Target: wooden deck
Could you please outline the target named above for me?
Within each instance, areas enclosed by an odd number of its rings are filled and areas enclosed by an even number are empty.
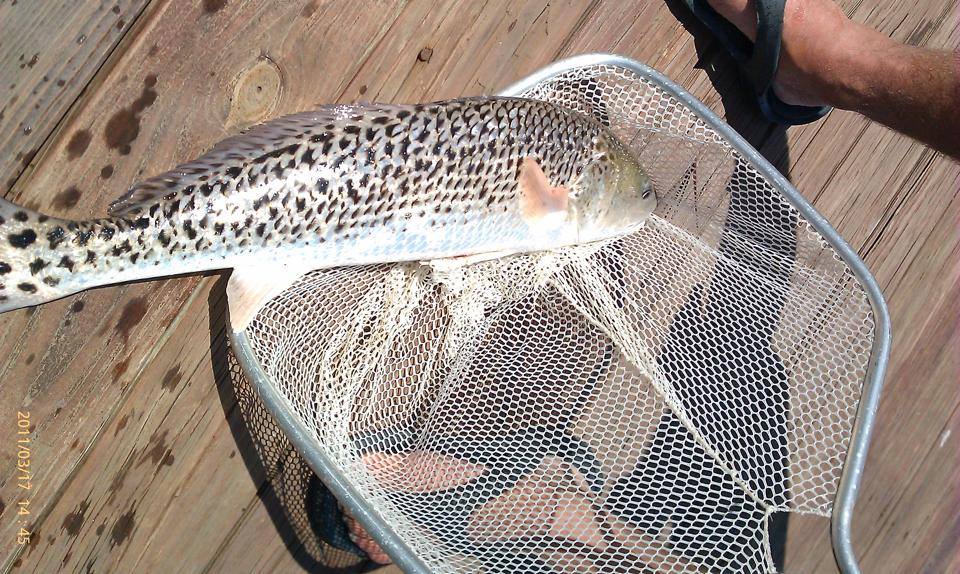
[[[960,227],[960,165],[854,114],[835,111],[819,123],[786,131],[765,125],[742,95],[729,59],[677,1],[532,0],[524,2],[454,0],[282,1],[205,0],[201,1],[117,0],[109,2],[0,1],[0,190],[7,199],[60,216],[94,218],[133,182],[194,157],[217,141],[258,120],[324,103],[360,100],[418,101],[492,92],[559,57],[593,51],[618,52],[662,70],[722,115],[778,166],[866,259],[889,300],[895,332],[892,360],[854,526],[854,538],[865,572],[960,572],[960,354]],[[232,386],[224,339],[224,285],[211,274],[103,289],[0,316],[0,566],[26,572],[297,572],[316,557],[295,518],[282,528],[284,506],[306,482],[296,459],[277,465],[289,452],[285,442],[259,443],[249,430],[268,426],[242,387]],[[902,41],[937,48],[960,47],[954,0],[843,2],[848,14]],[[785,556],[788,572],[835,572],[825,520],[792,522]],[[32,490],[17,487],[17,411],[30,412]],[[250,463],[267,452],[284,481]],[[16,544],[21,521],[32,534],[29,545]],[[29,500],[29,518],[16,516],[22,500]]]

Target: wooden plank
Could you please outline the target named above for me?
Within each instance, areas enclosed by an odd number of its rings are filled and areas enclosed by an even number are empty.
[[[269,115],[306,108],[316,99],[333,99],[386,31],[401,2],[380,2],[376,18],[365,18],[367,6],[346,3],[315,8],[312,19],[302,16],[308,3],[290,4],[238,3],[216,10],[213,4],[162,5],[115,63],[110,72],[42,158],[30,181],[18,186],[16,201],[35,204],[57,215],[90,218],[131,182],[193,157],[232,131]],[[41,522],[61,493],[85,450],[95,441],[133,387],[129,385],[181,313],[199,277],[93,291],[33,310],[10,313],[0,317],[0,376],[6,382],[0,415],[12,421],[16,410],[29,409],[35,422],[33,460],[35,490],[30,494],[34,520]],[[21,499],[9,464],[0,469],[0,499],[11,506]],[[69,155],[71,134],[84,130],[93,134],[85,154],[71,163],[62,161]],[[8,565],[21,549],[14,546],[16,523],[4,520],[0,531]],[[268,97],[256,90],[263,67],[284,79]],[[10,461],[14,444],[6,442],[0,455]],[[211,45],[210,36],[219,37],[223,44]]]
[[[93,77],[148,4],[148,0],[119,0],[111,5],[91,2],[76,3],[69,0],[39,2],[13,2],[0,4],[0,89],[0,189],[5,195],[41,149],[55,127],[59,124]],[[91,136],[88,132],[79,132],[74,136],[68,157],[72,159],[83,154]]]
[[[737,76],[709,40],[701,43],[702,65],[693,41],[668,7],[657,3],[529,3],[520,8],[506,2],[378,3],[375,21],[362,6],[300,2],[268,7],[251,2],[207,3],[210,9],[161,6],[95,91],[38,158],[39,171],[16,186],[18,198],[74,216],[90,216],[131,181],[192,156],[222,136],[263,117],[338,99],[415,100],[491,91],[561,55],[598,50],[620,52],[654,64],[719,111],[729,113],[746,136],[785,165],[796,183],[865,255],[887,293],[898,334],[887,390],[855,524],[855,537],[866,571],[949,571],[957,556],[956,518],[944,501],[959,494],[957,462],[949,446],[957,435],[956,359],[943,354],[956,347],[956,332],[943,318],[956,316],[958,247],[954,224],[960,212],[953,190],[960,189],[957,165],[850,113],[837,112],[813,126],[772,133],[738,94]],[[6,385],[0,415],[11,420],[15,408],[30,407],[37,422],[35,460],[39,488],[32,501],[43,506],[38,538],[19,565],[36,572],[54,569],[70,554],[65,569],[170,569],[172,557],[219,571],[286,571],[296,564],[255,495],[263,478],[251,480],[230,453],[235,448],[213,389],[209,353],[195,342],[210,340],[208,281],[184,279],[95,292],[0,318],[0,373]],[[955,47],[958,29],[944,24],[944,2],[904,5],[847,4],[854,17],[913,43]],[[791,531],[787,571],[835,572],[824,522],[798,520]],[[86,130],[94,134],[84,156],[67,164],[71,134]],[[143,97],[149,75],[156,75],[156,101],[138,113],[132,103]],[[17,501],[9,475],[0,475],[0,501]],[[169,368],[180,362],[182,380],[170,392]],[[107,136],[107,125],[132,116],[134,120]],[[217,497],[209,496],[210,481],[230,487]],[[264,79],[269,98],[255,94],[258,77]]]

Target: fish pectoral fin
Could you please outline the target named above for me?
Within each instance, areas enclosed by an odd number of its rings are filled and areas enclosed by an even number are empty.
[[[528,156],[523,161],[519,179],[520,201],[520,211],[523,218],[528,221],[536,221],[552,214],[567,212],[569,189],[565,187],[552,187],[538,161],[534,158]]]
[[[292,265],[277,265],[254,265],[235,267],[232,272],[226,288],[228,300],[229,315],[231,328],[237,332],[244,330],[266,302],[286,289],[312,269]]]

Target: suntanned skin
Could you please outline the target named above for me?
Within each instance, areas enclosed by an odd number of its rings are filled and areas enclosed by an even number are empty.
[[[804,105],[827,105],[856,112],[920,141],[960,161],[960,51],[933,50],[903,45],[864,25],[851,21],[832,0],[786,0],[780,65],[774,88],[778,96],[788,103]],[[585,497],[581,503],[568,502],[554,512],[552,524],[546,525],[549,534],[572,536],[567,529],[576,524],[575,538],[590,545],[596,536],[593,511]],[[751,0],[708,0],[710,5],[751,39],[755,37],[756,13]],[[347,524],[356,542],[376,563],[389,563],[390,559],[357,522],[347,517]],[[451,486],[470,474],[468,462],[447,460],[444,464],[453,466],[446,471]],[[496,499],[477,511],[477,521],[482,522],[484,512],[493,513]],[[437,468],[437,477],[445,474],[444,468]],[[543,504],[550,504],[551,500],[539,500]],[[593,545],[601,550],[603,543]],[[540,499],[553,496],[541,494]]]
[[[775,93],[788,103],[807,105],[827,105],[856,112],[924,143],[956,159],[960,157],[960,51],[934,50],[903,45],[862,24],[851,21],[832,0],[786,0],[780,66],[774,85]],[[756,15],[752,0],[708,0],[710,5],[751,39],[755,37]]]

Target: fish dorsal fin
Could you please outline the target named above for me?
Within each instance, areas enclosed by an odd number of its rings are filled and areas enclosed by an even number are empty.
[[[220,142],[196,160],[180,165],[165,173],[145,180],[135,185],[109,206],[108,213],[113,216],[122,215],[136,208],[151,205],[166,195],[203,182],[234,167],[240,167],[266,154],[306,141],[312,136],[324,131],[331,125],[340,130],[348,122],[364,122],[381,115],[394,115],[400,110],[413,108],[412,106],[370,103],[360,104],[328,105],[314,111],[297,113],[280,117],[252,127],[240,134],[228,138]]]
[[[536,221],[555,213],[566,212],[568,203],[569,191],[567,187],[552,187],[537,159],[527,156],[523,161],[519,178],[520,200],[520,211],[523,218],[528,221]]]
[[[242,265],[233,269],[226,288],[231,328],[237,332],[244,330],[264,305],[271,299],[285,290],[312,269],[295,264],[267,263],[258,265]]]

